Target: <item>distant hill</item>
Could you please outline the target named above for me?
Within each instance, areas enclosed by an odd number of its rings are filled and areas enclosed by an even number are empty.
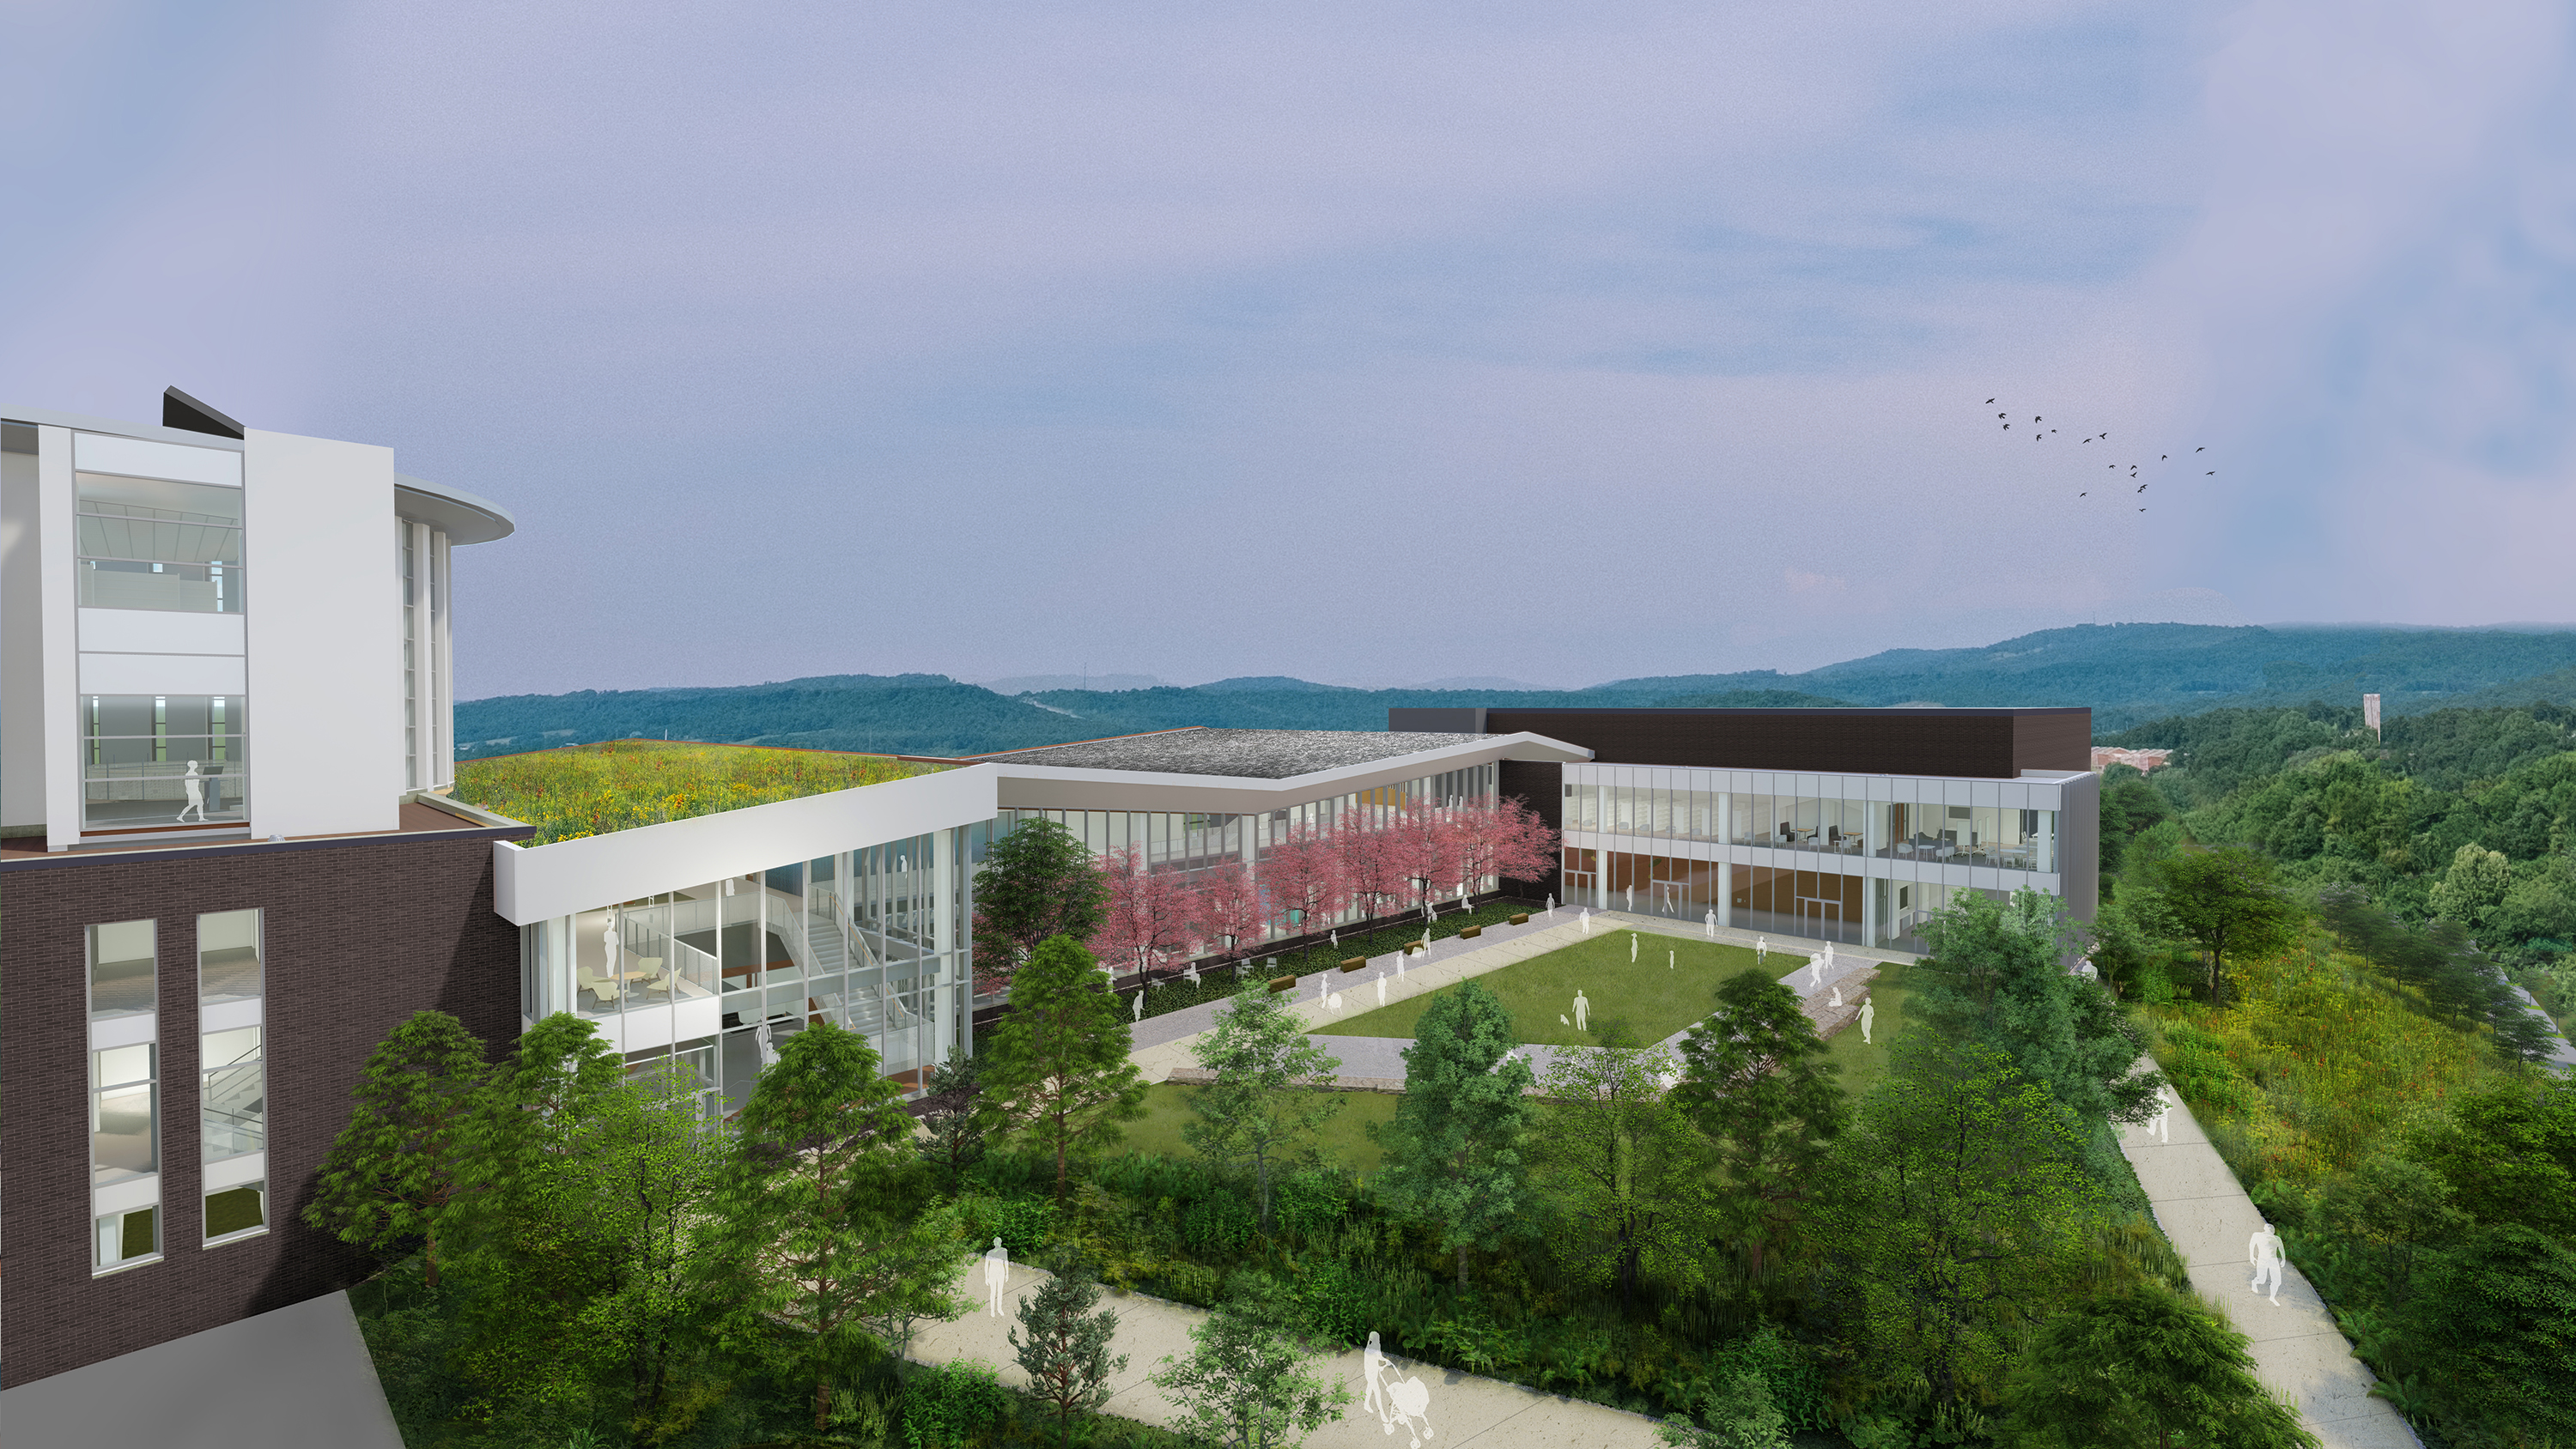
[[[1890,651],[1793,675],[1769,671],[1631,678],[1583,689],[1353,689],[1276,676],[1235,678],[1192,687],[1036,690],[1010,695],[936,675],[826,676],[750,686],[513,696],[461,702],[455,710],[461,757],[641,736],[890,753],[964,755],[1189,725],[1322,729],[1383,729],[1388,707],[1557,706],[2091,706],[2097,737],[2155,720],[2219,709],[2354,703],[2362,692],[2379,692],[2391,717],[2451,707],[2576,703],[2576,631],[2422,630],[2348,626],[2277,628],[2128,623],[2042,631],[1977,649]]]

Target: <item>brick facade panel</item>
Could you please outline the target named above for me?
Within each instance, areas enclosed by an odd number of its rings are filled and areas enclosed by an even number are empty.
[[[319,1165],[347,1119],[351,1090],[369,1051],[397,1024],[422,1008],[449,1011],[499,1054],[516,1038],[519,1022],[519,932],[492,912],[492,831],[41,863],[0,872],[0,1080],[9,1108],[0,1187],[0,1384],[14,1386],[337,1290],[373,1270],[365,1255],[301,1223]],[[92,1278],[84,925],[147,917],[157,919],[162,1260]],[[201,1248],[195,917],[250,907],[263,909],[270,1228],[264,1236]]]

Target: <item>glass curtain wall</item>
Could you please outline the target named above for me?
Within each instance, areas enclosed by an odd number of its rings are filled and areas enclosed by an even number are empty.
[[[990,839],[990,826],[978,824],[779,866],[524,926],[525,1010],[531,1019],[566,1010],[618,1027],[622,1041],[706,1015],[670,1016],[665,1008],[696,1003],[712,1007],[715,1034],[629,1054],[637,1068],[660,1064],[689,1073],[715,1113],[740,1111],[756,1078],[795,1032],[827,1021],[869,1037],[886,1074],[909,1090],[953,1052],[966,1050],[971,962],[969,877]]]
[[[2056,811],[2007,808],[1905,804],[1779,794],[1738,793],[1570,783],[1563,787],[1563,822],[1566,829],[1889,859],[1914,859],[2048,873],[2058,870]]]
[[[239,614],[245,605],[242,560],[243,491],[238,487],[137,478],[85,472],[77,474],[76,567],[80,607]]]
[[[93,831],[165,828],[195,824],[238,824],[246,820],[246,703],[240,696],[82,695],[84,828]]]

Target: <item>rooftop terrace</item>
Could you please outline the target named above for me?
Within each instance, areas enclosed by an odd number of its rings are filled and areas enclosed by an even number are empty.
[[[873,755],[685,742],[626,740],[462,761],[456,768],[455,798],[535,826],[534,846],[897,780],[946,767]]]
[[[1144,772],[1275,780],[1394,759],[1486,739],[1478,734],[1321,730],[1189,728],[1037,748],[975,757],[979,761],[1015,766]]]

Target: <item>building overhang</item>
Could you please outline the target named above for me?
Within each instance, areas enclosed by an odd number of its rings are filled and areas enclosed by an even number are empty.
[[[1275,779],[1130,770],[1065,768],[997,761],[999,807],[1028,810],[1083,810],[1255,814],[1503,760],[1561,763],[1589,762],[1591,750],[1523,731],[1362,764]]]

